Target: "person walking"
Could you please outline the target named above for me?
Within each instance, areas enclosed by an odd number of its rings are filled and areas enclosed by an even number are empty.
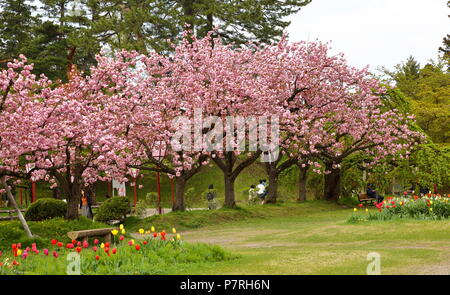
[[[261,200],[261,204],[264,204],[264,200],[266,195],[266,187],[263,180],[259,180],[259,183],[256,188],[257,188],[257,192],[258,196]]]
[[[210,184],[208,187],[206,194],[206,196],[208,203],[208,208],[209,210],[213,210],[217,208],[217,202],[215,198],[216,198],[216,191],[214,188],[213,184]]]
[[[256,200],[257,202],[257,196],[258,198],[257,193],[255,187],[256,186],[252,184],[250,187],[250,188],[248,192],[249,193],[248,202],[250,204],[255,204]]]

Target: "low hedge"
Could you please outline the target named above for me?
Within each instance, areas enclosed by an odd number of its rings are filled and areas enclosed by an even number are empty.
[[[58,217],[64,217],[66,213],[67,209],[67,204],[63,201],[55,199],[49,198],[43,198],[30,205],[30,206],[25,213],[25,219],[29,221],[41,221]]]
[[[131,213],[131,208],[129,200],[125,197],[114,197],[109,199],[102,204],[95,215],[95,220],[102,222],[108,222],[116,220],[122,221],[126,219],[127,214]]]

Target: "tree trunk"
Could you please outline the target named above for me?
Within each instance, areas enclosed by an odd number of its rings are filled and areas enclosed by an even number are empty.
[[[68,199],[67,200],[68,206],[66,214],[66,219],[69,220],[77,219],[79,216],[78,209],[79,211],[80,199],[80,192],[73,191],[72,193],[68,195]]]
[[[298,202],[302,202],[306,201],[307,193],[306,189],[307,181],[307,173],[309,166],[301,167],[301,165],[299,165],[299,179],[298,183],[299,187],[298,194]]]
[[[10,204],[12,204],[25,231],[28,237],[32,238],[33,236],[24,217],[17,204],[13,195],[12,195],[8,185],[7,184],[6,180],[6,176],[3,176],[2,179],[2,184],[6,190],[7,196],[9,200]]]
[[[278,184],[279,172],[278,174],[276,170],[276,166],[275,169],[271,169],[268,174],[269,180],[268,193],[265,199],[265,204],[274,204],[277,202]]]
[[[327,171],[331,171],[331,173],[325,175],[324,188],[324,193],[325,199],[329,201],[333,201],[337,202],[341,192],[341,170],[338,168],[333,169],[331,163],[326,163],[326,169]]]
[[[175,177],[175,194],[174,203],[172,207],[172,211],[185,211],[185,201],[184,194],[187,181],[184,177]]]
[[[67,210],[65,218],[68,220],[72,220],[78,218],[79,214],[79,210],[81,193],[81,187],[77,180],[73,180],[75,181],[72,183],[70,182],[58,183],[67,198],[66,197],[67,203]]]
[[[235,208],[236,206],[235,199],[234,184],[235,180],[232,176],[225,173],[224,173],[225,193],[225,198],[224,207],[231,208]]]

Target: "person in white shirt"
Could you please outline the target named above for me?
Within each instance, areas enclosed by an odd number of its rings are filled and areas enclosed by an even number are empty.
[[[266,186],[264,184],[263,180],[259,180],[259,184],[256,187],[258,196],[263,202],[264,200],[264,198],[266,194]]]

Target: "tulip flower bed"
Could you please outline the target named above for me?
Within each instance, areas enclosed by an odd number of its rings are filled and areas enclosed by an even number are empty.
[[[406,197],[390,197],[380,203],[375,203],[375,208],[365,208],[361,203],[358,208],[354,208],[354,214],[347,220],[351,223],[362,222],[372,220],[388,220],[396,218],[406,218],[428,220],[438,220],[450,218],[450,195],[444,196],[431,194],[423,197],[415,196],[410,198]]]
[[[109,243],[95,239],[91,242],[74,240],[68,243],[64,243],[55,239],[51,240],[50,247],[39,249],[35,243],[28,246],[17,243],[12,244],[10,249],[0,250],[0,275],[29,274],[67,274],[68,266],[73,264],[73,257],[78,257],[80,262],[80,274],[103,274],[107,275],[134,274],[142,275],[149,274],[163,274],[170,273],[170,269],[179,268],[191,263],[215,262],[234,258],[218,247],[204,244],[189,244],[182,241],[181,235],[176,233],[175,229],[169,234],[164,231],[157,232],[154,227],[147,231],[140,229],[138,239],[125,238],[125,229],[122,225],[117,229],[112,230],[113,241]]]

